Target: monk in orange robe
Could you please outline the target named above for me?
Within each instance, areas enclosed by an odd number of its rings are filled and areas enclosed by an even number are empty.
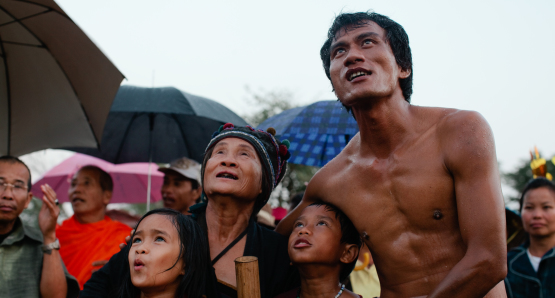
[[[75,214],[57,227],[56,234],[61,246],[60,253],[69,273],[77,278],[81,288],[91,276],[93,271],[97,270],[109,260],[111,256],[119,251],[118,244],[124,242],[125,237],[130,235],[131,228],[119,222],[111,220],[106,214],[106,208],[112,196],[113,182],[109,174],[95,166],[84,166],[72,178],[69,190],[69,198]]]

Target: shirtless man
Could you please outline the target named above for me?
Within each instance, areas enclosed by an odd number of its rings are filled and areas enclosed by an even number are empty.
[[[451,109],[413,106],[409,103],[412,90],[412,61],[407,35],[400,25],[386,17],[375,13],[340,14],[330,29],[327,40],[321,51],[324,67],[338,98],[357,120],[360,131],[340,154],[319,171],[309,183],[304,198],[297,208],[281,222],[276,230],[285,235],[291,233],[293,221],[306,206],[319,199],[338,206],[352,221],[370,250],[375,262],[381,285],[381,297],[506,297],[502,281],[506,274],[506,256],[504,206],[500,184],[492,132],[484,118],[476,112]]]

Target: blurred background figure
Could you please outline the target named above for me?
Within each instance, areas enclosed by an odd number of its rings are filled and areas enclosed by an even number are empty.
[[[550,181],[544,178],[537,178],[530,181],[524,189],[520,201],[520,206],[523,228],[528,233],[529,237],[525,243],[512,250],[508,253],[508,272],[505,282],[508,297],[519,298],[555,297],[555,185]]]
[[[163,202],[165,208],[170,208],[178,211],[185,215],[189,215],[189,207],[200,202],[201,193],[202,193],[200,170],[200,164],[193,160],[184,157],[173,161],[168,167],[160,167],[158,170],[164,174],[163,186],[162,186],[161,190]]]
[[[363,297],[380,297],[380,285],[376,268],[369,250],[367,246],[363,244],[359,253],[359,254],[355,269],[351,273],[349,277],[349,289]]]
[[[108,262],[111,256],[119,251],[119,246],[131,232],[131,228],[125,224],[112,220],[106,214],[106,207],[110,201],[113,189],[113,182],[111,177],[108,173],[96,166],[84,166],[74,174],[70,182],[69,199],[75,214],[65,221],[55,230],[61,245],[60,254],[70,274],[76,277],[79,282],[81,289],[87,280],[91,277],[92,273]]]

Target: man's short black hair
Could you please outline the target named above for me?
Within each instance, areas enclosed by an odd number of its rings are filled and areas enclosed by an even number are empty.
[[[27,187],[28,187],[27,191],[29,192],[30,191],[32,186],[31,181],[31,173],[27,165],[22,161],[18,158],[13,156],[5,155],[4,156],[0,156],[0,162],[4,162],[13,164],[16,163],[22,164],[27,169],[29,176],[27,183]]]
[[[324,206],[325,210],[335,213],[335,218],[339,221],[341,228],[342,236],[339,243],[355,244],[360,249],[362,244],[362,240],[359,234],[354,225],[348,217],[338,208],[332,204],[319,200],[309,205],[310,206]],[[357,258],[349,264],[344,264],[340,272],[340,282],[342,282],[347,278],[354,268],[356,264]]]
[[[520,212],[522,213],[524,198],[527,192],[531,190],[537,189],[543,187],[544,187],[550,190],[554,195],[555,197],[555,184],[547,179],[542,177],[538,178],[536,178],[529,181],[527,185],[525,187],[520,198]]]
[[[112,192],[113,190],[113,182],[112,178],[109,173],[108,173],[99,167],[94,165],[86,165],[79,169],[79,171],[84,170],[89,170],[97,172],[99,176],[99,183],[102,190],[103,191],[108,191]]]
[[[403,27],[398,23],[383,15],[368,11],[369,12],[343,13],[337,16],[334,21],[328,32],[328,37],[320,50],[320,54],[324,69],[327,76],[331,82],[330,69],[330,46],[340,30],[346,31],[358,28],[366,24],[371,21],[375,23],[385,30],[386,34],[386,41],[390,46],[394,55],[397,64],[404,70],[410,70],[410,74],[407,78],[398,80],[406,101],[410,103],[410,98],[413,91],[412,87],[413,83],[413,72],[411,50],[409,44],[409,38]]]

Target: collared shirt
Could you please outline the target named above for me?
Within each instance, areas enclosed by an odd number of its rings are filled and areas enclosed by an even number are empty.
[[[15,222],[13,231],[0,245],[0,298],[8,297],[13,298],[17,298],[40,297],[40,284],[43,260],[43,252],[41,247],[43,242],[42,233],[38,230],[23,224],[19,218]],[[67,284],[67,297],[77,297],[79,293],[79,287],[75,278],[70,276],[62,262]]]

